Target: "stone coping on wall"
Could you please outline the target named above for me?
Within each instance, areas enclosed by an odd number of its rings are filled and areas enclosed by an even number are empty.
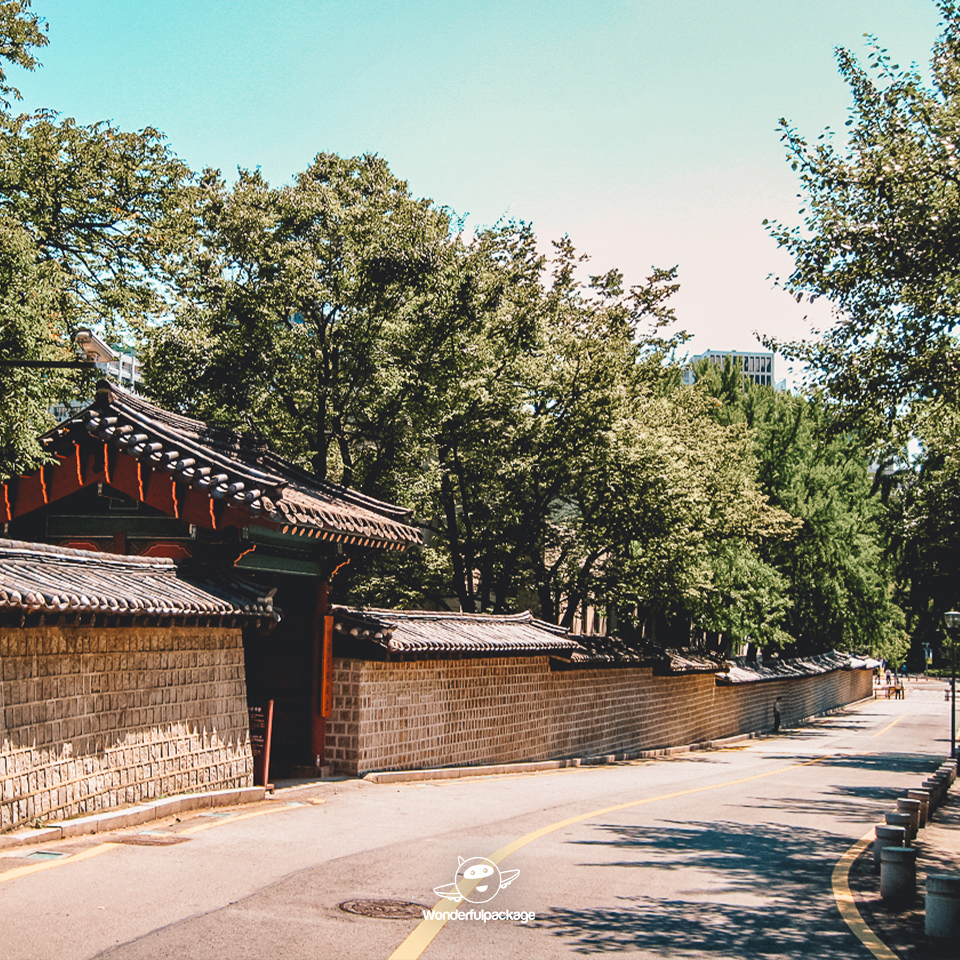
[[[333,606],[336,655],[368,660],[472,659],[488,656],[497,657],[510,656],[523,657],[547,655],[570,659],[580,647],[564,628],[538,620],[528,611],[515,614],[494,615],[445,611],[418,611],[353,608]]]
[[[266,787],[254,786],[178,795],[157,800],[150,803],[126,807],[89,816],[77,817],[36,828],[22,828],[0,836],[0,849],[50,842],[66,838],[107,832],[132,826],[174,815],[187,810],[236,805],[261,801],[266,797]]]

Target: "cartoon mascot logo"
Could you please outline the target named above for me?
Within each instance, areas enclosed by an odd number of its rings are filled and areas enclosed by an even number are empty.
[[[472,903],[484,903],[493,899],[501,889],[513,882],[519,874],[519,870],[502,871],[490,860],[480,857],[465,859],[458,857],[458,867],[454,883],[442,885],[434,889],[435,894],[459,904],[465,900]]]

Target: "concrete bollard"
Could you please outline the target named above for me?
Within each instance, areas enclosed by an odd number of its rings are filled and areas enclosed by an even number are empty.
[[[906,829],[902,827],[883,824],[876,824],[875,829],[875,840],[873,845],[874,863],[875,872],[879,873],[881,869],[881,850],[888,846],[905,847],[906,843]]]
[[[911,818],[908,813],[896,812],[885,813],[885,821],[888,826],[896,826],[903,827],[906,832],[906,839],[908,843],[913,838],[913,834],[911,830]]]
[[[930,791],[931,799],[931,804],[930,811],[931,815],[940,805],[942,797],[942,782],[932,778],[929,778],[923,781],[922,786]]]
[[[883,818],[887,823],[887,827],[902,827],[906,832],[908,844],[913,838],[913,834],[910,830],[910,813],[884,813]]]
[[[911,818],[911,830],[913,838],[917,836],[919,829],[919,825],[920,805],[919,801],[905,797],[897,799],[897,811],[903,813],[908,813]]]
[[[925,932],[928,937],[947,940],[955,944],[960,940],[960,874],[929,874],[926,880],[925,911]]]
[[[926,823],[929,818],[929,792],[922,789],[908,789],[907,794],[907,798],[916,801],[920,804],[919,809],[919,820],[918,824],[921,829],[925,828]]]
[[[906,905],[916,897],[916,850],[909,847],[894,847],[888,846],[881,850],[881,870],[880,889],[881,899],[887,903]]]
[[[945,801],[950,785],[950,775],[948,771],[939,770],[933,775],[933,779],[940,785],[940,798],[937,804],[941,804]]]

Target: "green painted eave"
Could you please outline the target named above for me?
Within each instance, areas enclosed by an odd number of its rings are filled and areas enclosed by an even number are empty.
[[[320,561],[302,557],[282,556],[254,550],[241,556],[235,564],[235,568],[303,576],[316,578],[322,576],[322,565]]]

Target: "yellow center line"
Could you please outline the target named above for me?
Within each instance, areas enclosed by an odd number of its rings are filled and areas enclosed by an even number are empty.
[[[44,862],[16,868],[0,874],[0,883],[16,879],[49,869],[83,861],[99,855],[122,844],[118,841],[108,841],[70,856],[58,857]],[[290,805],[285,804],[261,810],[213,820],[181,831],[177,835],[191,835],[215,827],[294,808]]]
[[[909,711],[902,714],[896,719],[877,733],[873,734],[871,738],[875,738],[880,736],[885,733],[902,720],[909,715]]]
[[[72,863],[76,863],[99,855],[119,845],[115,842],[107,842],[66,857],[53,859],[44,862],[16,868],[0,874],[0,883],[19,878],[50,869]]]
[[[487,858],[498,865],[511,854],[540,838],[568,826],[611,813],[648,804],[737,785],[765,778],[831,759],[832,754],[754,775],[707,786],[696,787],[598,809],[551,824],[527,834],[503,847]],[[451,914],[460,908],[443,897],[435,906],[428,917],[421,922],[390,956],[389,960],[417,960],[445,926]],[[479,879],[468,888],[461,886],[461,892],[468,896]]]
[[[866,924],[857,908],[854,895],[849,885],[849,871],[853,863],[872,841],[874,836],[874,827],[852,845],[836,864],[832,876],[832,886],[834,897],[843,920],[854,934],[878,960],[897,960],[897,954],[890,950]]]

